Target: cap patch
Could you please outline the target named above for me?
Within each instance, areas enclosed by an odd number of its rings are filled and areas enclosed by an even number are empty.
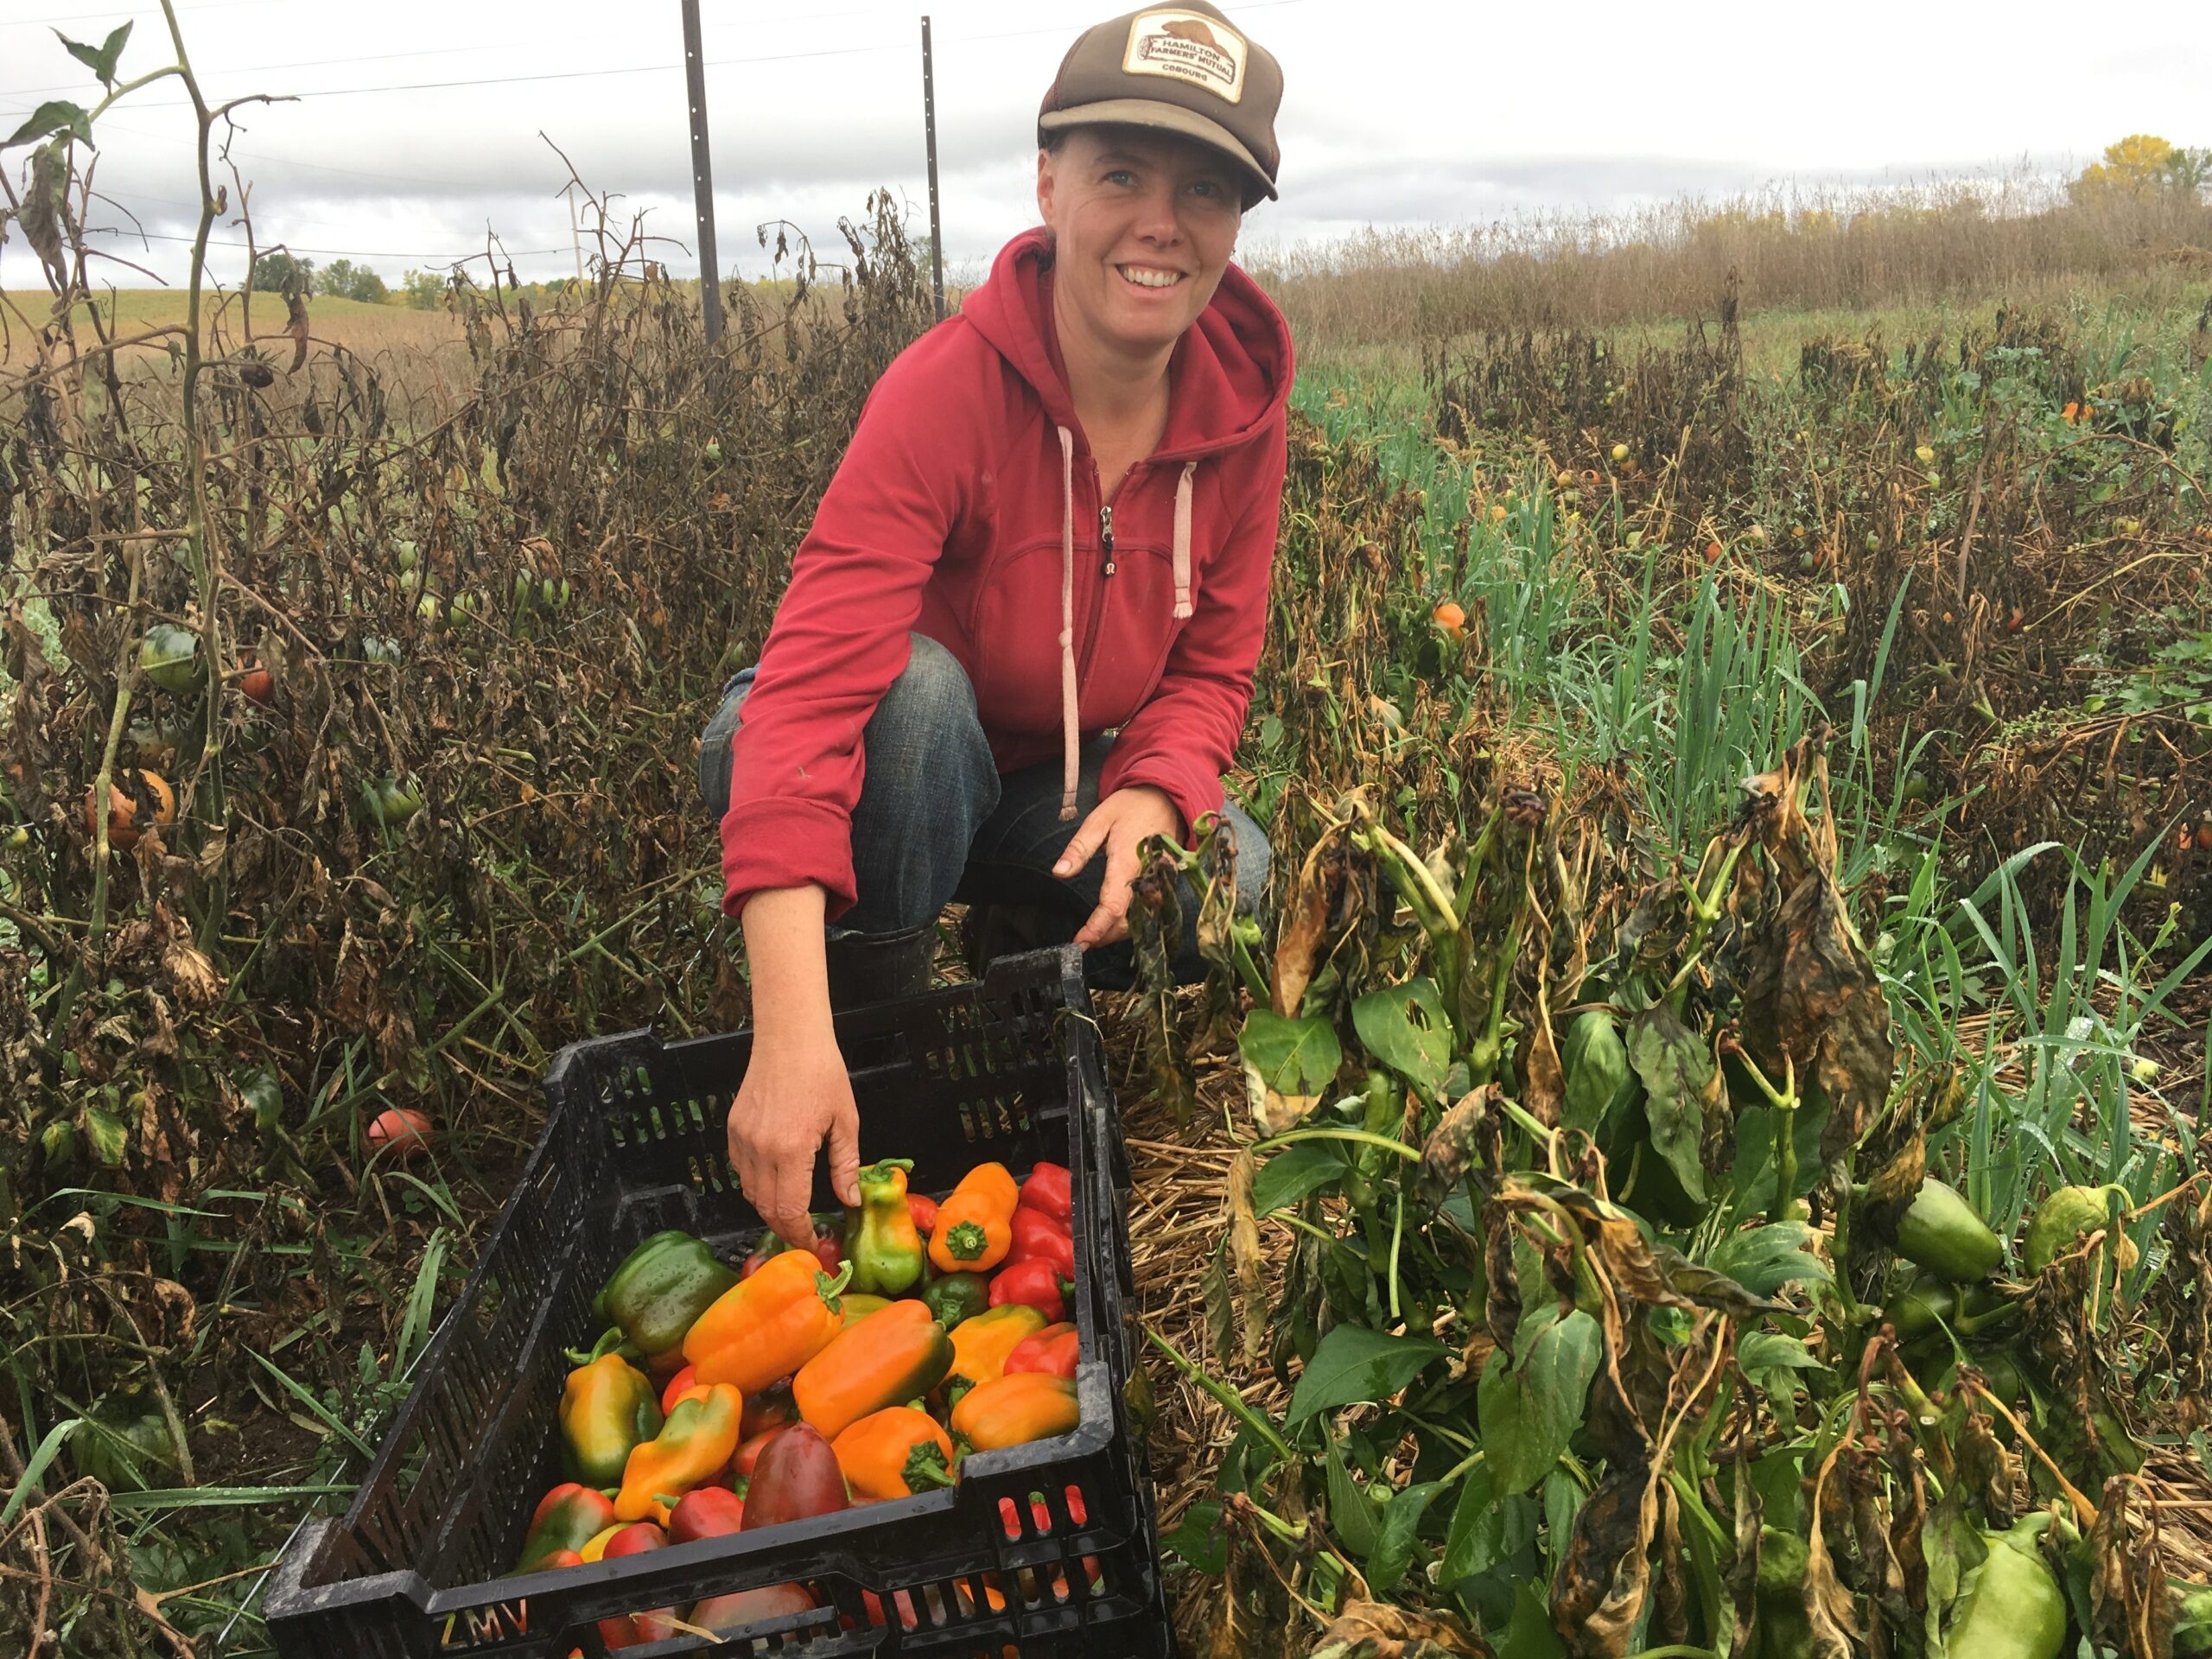
[[[1125,73],[1160,76],[1201,86],[1231,104],[1240,102],[1244,87],[1247,43],[1236,31],[1217,20],[1191,11],[1165,10],[1142,12],[1133,20],[1122,67]]]

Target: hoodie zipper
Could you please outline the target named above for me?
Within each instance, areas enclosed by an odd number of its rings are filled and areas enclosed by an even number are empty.
[[[1111,580],[1119,566],[1115,553],[1111,503],[1103,497],[1103,482],[1093,457],[1091,463],[1094,488],[1099,500],[1099,518],[1102,553],[1101,575],[1092,606],[1089,628],[1078,655],[1078,689],[1088,684],[1093,655],[1105,628],[1105,608],[1113,586]]]

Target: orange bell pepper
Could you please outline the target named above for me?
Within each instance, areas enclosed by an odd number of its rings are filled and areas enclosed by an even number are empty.
[[[893,1303],[842,1332],[798,1371],[793,1381],[793,1395],[803,1421],[832,1441],[855,1421],[882,1408],[924,1396],[944,1376],[954,1355],[950,1338],[925,1304],[914,1300]]]
[[[1006,1259],[1013,1245],[1011,1223],[1020,1198],[1019,1188],[1004,1165],[992,1161],[973,1167],[939,1206],[930,1236],[929,1253],[931,1262],[941,1272],[971,1271],[985,1273]]]
[[[1001,1375],[1009,1355],[1023,1341],[1046,1328],[1045,1313],[1026,1304],[1011,1303],[988,1310],[960,1323],[950,1333],[954,1356],[944,1382],[944,1393],[948,1399],[955,1399],[968,1389]]]
[[[833,1440],[832,1450],[855,1497],[869,1501],[886,1501],[952,1484],[953,1444],[944,1431],[925,1411],[902,1405],[880,1410],[854,1422]]]
[[[1073,1382],[1046,1373],[1027,1372],[1003,1376],[969,1390],[951,1411],[950,1426],[953,1433],[975,1451],[984,1452],[1025,1444],[1068,1433],[1080,1423],[1080,1408]]]
[[[652,1520],[665,1526],[674,1503],[694,1487],[707,1483],[729,1463],[737,1446],[742,1414],[742,1395],[734,1385],[710,1384],[678,1401],[657,1438],[636,1446],[629,1455],[614,1505],[616,1517],[624,1521]]]
[[[726,1292],[702,1314],[683,1339],[683,1355],[694,1367],[697,1384],[728,1383],[750,1395],[794,1372],[824,1349],[843,1327],[841,1294],[850,1276],[849,1263],[830,1276],[810,1251],[791,1249],[771,1258],[758,1272]]]

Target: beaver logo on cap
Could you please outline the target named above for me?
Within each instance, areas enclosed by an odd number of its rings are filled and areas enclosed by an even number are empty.
[[[1243,96],[1247,49],[1245,41],[1234,29],[1186,10],[1141,12],[1133,22],[1122,65],[1125,73],[1156,75],[1202,86],[1230,103],[1237,103]]]

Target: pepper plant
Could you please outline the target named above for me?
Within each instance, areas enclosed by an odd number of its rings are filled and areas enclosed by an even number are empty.
[[[1357,792],[1333,804],[1286,888],[1273,947],[1233,911],[1227,849],[1156,842],[1133,911],[1154,1084],[1187,1101],[1190,1071],[1165,968],[1180,874],[1201,894],[1202,1039],[1235,1034],[1253,1128],[1230,1168],[1225,1231],[1205,1275],[1210,1356],[1152,1341],[1237,1423],[1213,1501],[1194,1504],[1167,1539],[1185,1564],[1226,1580],[1206,1597],[1213,1652],[1563,1654],[1977,1653],[1993,1615],[1976,1597],[1994,1558],[2035,1659],[2053,1659],[2069,1625],[2113,1653],[2182,1616],[2138,1482],[2146,1429],[2200,1425],[2205,1403],[2152,1364],[2143,1297],[2201,1328],[2212,1276],[2212,1179],[2170,1159],[2166,1194],[2133,1210],[2119,1191],[2065,1196],[2067,1226],[2006,1276],[2003,1242],[1929,1167],[1961,1116],[1956,1067],[1900,1068],[1887,995],[1841,891],[1821,728],[1743,785],[1741,808],[1693,861],[1652,870],[1601,813],[1567,815],[1535,793],[1496,790],[1471,840],[1420,854]],[[1244,1385],[1264,1365],[1288,1393],[1280,1414],[1249,1404]],[[2163,1228],[2161,1269],[2147,1280],[2136,1246]],[[1287,1260],[1262,1261],[1265,1228],[1288,1233]]]

